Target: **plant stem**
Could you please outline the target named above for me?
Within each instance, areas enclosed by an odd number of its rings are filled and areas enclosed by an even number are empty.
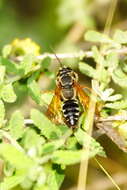
[[[86,128],[87,129],[89,130],[87,132],[91,137],[93,128],[94,116],[96,103],[96,99],[95,97],[97,96],[95,92],[96,91],[92,91],[92,95],[90,100],[88,112],[87,117],[85,122]],[[77,190],[85,190],[86,188],[87,171],[88,167],[88,157],[90,156],[88,156],[86,160],[82,161],[80,165],[79,175],[78,184]],[[87,147],[88,147],[86,151],[88,152],[85,154],[89,155],[89,150],[90,140],[87,143]],[[86,143],[85,146],[86,148]]]
[[[56,53],[57,57],[60,59],[76,58],[85,57],[93,57],[93,52],[91,51],[79,51],[81,52],[65,53]],[[124,47],[120,49],[113,49],[112,51],[112,49],[105,52],[104,51],[102,55],[107,55],[111,52],[113,51],[120,55],[126,55],[127,53],[127,48],[125,47]],[[45,53],[36,57],[37,60],[42,60],[46,58],[47,57],[49,57],[54,60],[56,59],[56,56],[53,54],[49,53]],[[22,61],[23,59],[23,57],[21,56],[17,57],[16,56],[15,61]]]

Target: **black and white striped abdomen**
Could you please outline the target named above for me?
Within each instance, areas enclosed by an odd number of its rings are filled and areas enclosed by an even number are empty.
[[[79,111],[79,107],[78,102],[76,99],[69,99],[71,100],[67,100],[63,102],[63,108],[62,106],[63,115],[65,119],[67,124],[71,127],[71,126],[75,126],[76,125],[79,118],[79,113],[80,115]]]

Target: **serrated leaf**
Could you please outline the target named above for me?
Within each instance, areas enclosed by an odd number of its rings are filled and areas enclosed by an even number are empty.
[[[97,75],[97,73],[95,69],[87,64],[83,62],[80,62],[79,65],[79,70],[84,74],[90,77],[95,78]]]
[[[36,81],[35,81],[32,77],[28,79],[28,81],[27,85],[29,93],[32,98],[37,104],[42,105],[41,92],[38,85]]]
[[[108,72],[104,69],[100,72],[100,71],[97,72],[94,68],[83,62],[84,63],[80,62],[79,65],[79,70],[84,74],[92,78],[99,80],[103,82],[107,82],[105,83],[109,82]]]
[[[110,69],[111,72],[118,67],[119,61],[118,54],[116,52],[112,52],[108,54],[106,58],[107,65]]]
[[[92,47],[93,57],[96,63],[104,65],[102,66],[104,67],[106,63],[105,62],[104,58],[97,48],[98,47],[94,46]]]
[[[107,97],[106,101],[113,101],[111,102],[119,100],[123,97],[122,96],[121,94],[117,94],[112,96]]]
[[[0,127],[2,126],[4,119],[5,115],[5,111],[4,102],[3,104],[2,100],[0,100]]]
[[[49,171],[48,177],[47,180],[47,184],[49,189],[55,190],[59,190],[60,186],[64,179],[64,174],[62,170],[60,169],[53,170],[52,167]]]
[[[97,94],[98,95],[99,95],[102,100],[105,101],[114,101],[118,100],[122,98],[122,95],[120,94],[112,95],[112,94],[114,91],[114,89],[110,88],[103,91],[101,89],[96,81],[93,81],[92,84],[92,86],[94,90]]]
[[[8,57],[11,52],[12,48],[12,46],[10,45],[5,45],[2,50],[2,54],[4,58]]]
[[[0,83],[3,83],[4,78],[6,69],[5,70],[5,66],[0,65]]]
[[[84,150],[71,151],[73,150],[58,150],[54,152],[53,151],[52,158],[52,162],[59,164],[70,165],[78,163],[83,160],[88,159],[86,158],[90,158],[94,156],[99,153],[97,149],[96,149],[93,151],[88,152],[86,149],[82,149]]]
[[[112,78],[115,83],[122,87],[127,88],[127,84],[126,80],[127,82],[127,77],[125,73],[120,69],[122,68],[118,68],[112,72],[111,73]]]
[[[126,44],[127,42],[127,31],[116,30],[116,31],[113,37],[113,40],[118,43],[122,44]]]
[[[31,71],[34,65],[33,64],[35,61],[35,56],[32,54],[28,54],[26,55],[25,55],[20,65],[22,70],[23,70],[24,74],[25,75]]]
[[[9,73],[19,74],[19,65],[17,65],[13,62],[5,58],[1,57],[0,58],[0,64],[5,66],[6,67],[6,71]]]
[[[9,123],[9,127],[11,135],[16,139],[17,139],[21,138],[24,132],[24,119],[21,113],[19,112],[21,111],[15,111],[12,115],[10,120]]]
[[[41,152],[42,145],[45,141],[45,139],[43,137],[36,133],[36,131],[32,129],[27,129],[24,134],[22,141],[23,145],[25,149],[29,149],[33,147],[37,147],[41,149],[40,150]]]
[[[85,33],[85,40],[93,42],[107,43],[111,43],[113,41],[106,35],[93,30],[91,30]]]
[[[6,84],[8,85],[4,85],[1,92],[0,91],[2,99],[6,102],[11,103],[15,102],[17,97],[16,98],[16,94],[14,92],[12,84]]]
[[[36,127],[38,127],[41,131],[42,134],[49,139],[55,139],[59,137],[60,137],[61,133],[61,132],[58,126],[57,126],[50,121],[44,114],[39,111],[35,109],[32,109],[31,112],[31,118],[33,121]]]
[[[71,136],[73,137],[69,137],[66,141],[66,145],[65,143],[66,149],[71,150],[77,150],[77,142],[78,144],[77,140],[75,136]]]
[[[42,144],[41,153],[44,154],[50,153],[58,149],[64,144],[65,140],[63,139],[59,139],[61,140],[56,140],[51,142],[45,143],[43,146]]]
[[[45,73],[45,69],[46,71],[49,67],[51,62],[51,58],[50,57],[46,57],[46,58],[42,60],[41,67],[41,71],[44,71]]]
[[[88,149],[89,146],[89,149],[90,153],[94,155],[95,154],[99,154],[97,155],[104,156],[105,158],[105,153],[103,148],[100,144],[100,143],[95,140],[95,139],[90,136],[85,132],[81,129],[79,128],[75,134],[74,134],[77,139],[77,141],[87,149]]]
[[[0,186],[0,190],[9,190],[21,183],[24,179],[26,174],[27,173],[23,170],[18,170],[18,172],[17,170],[13,176],[5,177],[3,182],[1,182]]]
[[[0,155],[7,161],[18,169],[20,170],[21,169],[25,169],[27,170],[34,165],[34,162],[26,155],[25,154],[25,153],[18,150],[13,146],[9,144],[5,144],[4,143],[0,144]]]
[[[30,177],[26,177],[20,184],[20,185],[22,189],[20,190],[25,189],[31,189],[33,185],[33,181],[30,179],[28,178]]]
[[[127,100],[120,100],[122,101],[118,101],[113,103],[106,103],[104,106],[108,108],[120,110],[118,109],[126,109],[127,107]]]
[[[107,89],[103,91],[104,95],[108,97],[114,93],[114,89],[110,88]]]
[[[105,69],[105,66],[107,66],[107,64],[104,58],[97,48],[98,47],[94,46],[92,47],[93,57],[94,59],[97,64],[99,64],[99,66],[96,72],[96,77],[95,75],[96,78],[94,79],[98,79],[98,80],[107,84],[110,82],[110,79],[108,71]]]

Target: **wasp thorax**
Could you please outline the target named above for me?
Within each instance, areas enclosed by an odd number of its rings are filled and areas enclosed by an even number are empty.
[[[67,75],[63,76],[60,78],[61,86],[64,87],[71,86],[73,84],[73,80],[71,76]]]
[[[66,88],[70,88],[74,83],[75,80],[77,83],[78,78],[76,73],[70,68],[68,67],[63,67],[62,69],[61,67],[57,75],[57,81],[60,85],[61,87]]]

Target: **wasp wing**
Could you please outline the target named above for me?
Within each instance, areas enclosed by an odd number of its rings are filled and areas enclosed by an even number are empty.
[[[84,111],[87,107],[88,109],[89,101],[89,97],[88,96],[83,89],[85,88],[83,87],[77,83],[76,82],[74,86],[76,89],[77,95],[81,104],[82,104]]]
[[[61,103],[60,92],[61,91],[60,87],[56,87],[55,92],[50,104],[49,103],[48,109],[46,113],[46,114],[50,120],[54,121],[53,122],[58,124],[59,123],[63,123],[63,121],[61,111],[61,105],[62,101]]]

